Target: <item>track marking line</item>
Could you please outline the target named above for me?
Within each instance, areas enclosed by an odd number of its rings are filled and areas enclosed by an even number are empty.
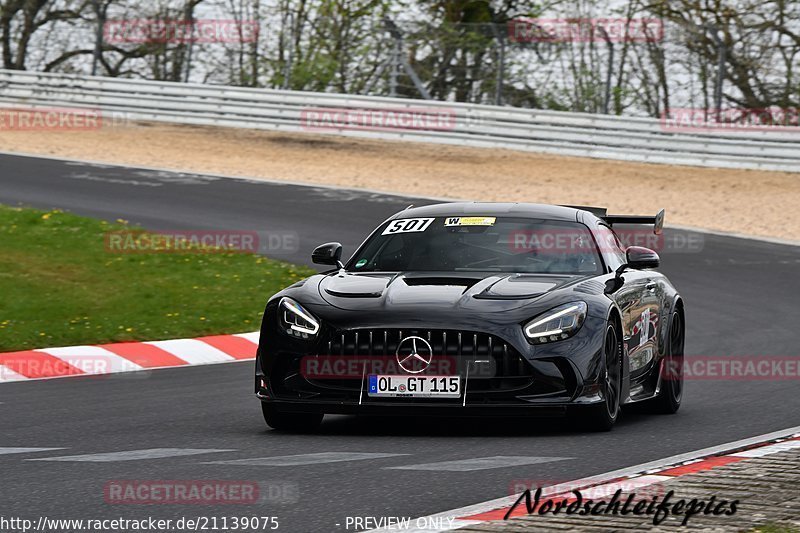
[[[439,462],[387,467],[385,469],[428,471],[465,472],[537,464],[574,459],[565,457],[510,456],[494,456]]]
[[[377,459],[403,456],[409,454],[383,453],[341,452],[323,452],[310,454],[279,456],[220,461],[206,462],[202,464],[232,465],[253,466],[299,466],[339,462]]]
[[[667,476],[678,476],[696,473],[712,469],[718,466],[722,466],[740,461],[741,458],[730,456],[714,456],[707,459],[693,462],[680,466],[660,471],[659,474]]]
[[[761,457],[775,453],[786,451],[791,449],[800,448],[800,440],[789,440],[791,441],[782,442],[770,445],[755,448],[731,454],[733,457],[744,458],[750,458]]]
[[[788,450],[800,446],[800,425],[778,431],[672,456],[608,472],[542,488],[542,498],[554,498],[572,491],[610,490],[614,486],[627,489],[637,483],[654,484],[699,471],[708,470],[721,465]],[[520,493],[417,518],[411,523],[446,524],[439,527],[406,529],[403,533],[436,533],[458,529],[487,522],[487,516],[494,520],[501,520],[508,510],[520,498]],[[392,529],[374,529],[365,533],[392,533]]]
[[[27,453],[62,450],[67,448],[58,448],[60,447],[52,448],[28,447],[0,447],[0,455],[12,454]]]
[[[28,461],[51,461],[74,462],[113,462],[139,460],[156,459],[214,453],[237,451],[230,449],[200,449],[178,448],[153,448],[151,449],[146,449],[90,454],[31,459]]]

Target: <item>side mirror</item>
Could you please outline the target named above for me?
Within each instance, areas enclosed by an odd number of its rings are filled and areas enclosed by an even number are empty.
[[[626,263],[617,268],[614,278],[607,280],[604,292],[609,295],[620,289],[623,285],[622,273],[627,269],[637,269],[655,268],[659,266],[660,262],[660,258],[656,252],[648,248],[635,246],[629,246],[626,251]]]
[[[340,260],[342,252],[342,245],[337,242],[333,242],[329,243],[323,244],[314,249],[312,256],[312,262],[316,264],[331,265],[342,267]]]
[[[656,268],[660,265],[660,259],[658,254],[654,251],[647,248],[635,246],[631,246],[627,248],[626,253],[627,263],[629,268],[637,269]]]

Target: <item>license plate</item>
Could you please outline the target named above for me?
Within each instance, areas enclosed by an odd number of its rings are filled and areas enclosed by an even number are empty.
[[[460,397],[460,376],[402,375],[368,375],[368,395],[375,397],[422,397],[455,398]]]

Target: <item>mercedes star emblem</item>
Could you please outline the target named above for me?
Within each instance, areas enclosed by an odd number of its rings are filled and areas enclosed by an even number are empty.
[[[403,339],[399,344],[396,353],[396,358],[399,365],[404,371],[414,374],[422,372],[428,367],[431,362],[433,355],[433,351],[431,345],[423,338],[416,336],[410,336]]]

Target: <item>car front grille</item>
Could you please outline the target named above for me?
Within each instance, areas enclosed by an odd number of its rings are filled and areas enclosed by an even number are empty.
[[[364,329],[323,331],[312,353],[278,352],[275,358],[276,363],[272,369],[274,393],[281,399],[301,399],[364,404],[377,402],[406,404],[427,403],[461,403],[464,399],[440,398],[383,398],[376,400],[363,393],[367,376],[373,374],[406,374],[398,365],[397,351],[399,343],[411,336],[420,337],[430,344],[433,355],[429,366],[420,373],[430,375],[461,375],[470,403],[500,403],[524,399],[567,397],[574,390],[575,380],[567,361],[541,360],[528,361],[507,341],[495,335],[475,331],[431,329]],[[369,367],[377,361],[385,366]]]
[[[532,369],[516,349],[503,339],[490,334],[457,330],[401,329],[362,329],[332,332],[327,341],[327,355],[333,356],[382,357],[394,359],[400,342],[409,337],[419,337],[426,340],[431,347],[434,359],[443,358],[454,361],[461,374],[465,373],[468,369],[475,380],[481,377],[529,377],[533,375]]]

